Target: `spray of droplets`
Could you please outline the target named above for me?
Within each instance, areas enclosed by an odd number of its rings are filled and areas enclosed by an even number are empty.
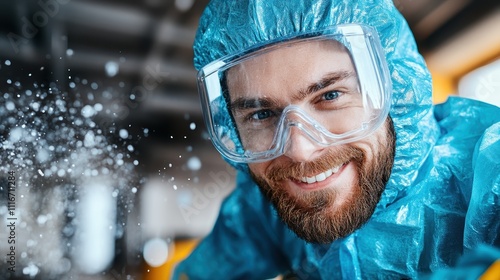
[[[105,116],[104,106],[93,98],[98,92],[88,93],[85,99],[77,92],[78,88],[73,81],[72,93],[59,90],[55,84],[46,85],[35,84],[24,87],[19,81],[7,80],[7,89],[1,89],[0,98],[0,117],[0,191],[6,192],[6,179],[10,171],[16,173],[16,197],[17,239],[20,241],[16,248],[18,255],[16,276],[21,277],[33,277],[56,278],[74,268],[70,257],[74,252],[72,245],[79,224],[77,210],[80,195],[85,192],[86,186],[98,184],[104,185],[111,190],[109,196],[130,211],[133,207],[134,194],[138,191],[134,186],[133,167],[139,163],[133,159],[134,147],[132,143],[126,143],[131,138],[127,130],[116,128],[114,122]],[[0,217],[7,217],[7,202],[0,199]],[[122,224],[114,226],[117,238],[121,236],[123,231]],[[0,251],[6,252],[6,242],[0,242]],[[11,62],[5,61],[5,65],[9,66]],[[97,84],[91,88],[98,88]]]

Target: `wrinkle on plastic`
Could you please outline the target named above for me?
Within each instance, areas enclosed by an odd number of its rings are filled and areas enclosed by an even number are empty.
[[[300,279],[387,279],[416,278],[444,267],[453,267],[462,255],[483,243],[500,246],[500,209],[499,205],[500,191],[500,108],[469,99],[451,98],[444,104],[433,106],[431,98],[432,90],[430,74],[416,46],[414,38],[406,22],[391,1],[331,1],[215,0],[210,2],[201,19],[194,45],[194,62],[197,69],[222,56],[247,49],[281,37],[338,24],[360,23],[372,26],[378,31],[392,78],[393,92],[390,114],[393,119],[397,137],[395,159],[391,177],[372,218],[361,228],[349,236],[326,246],[306,243],[295,236],[279,219],[269,203],[262,197],[248,174],[247,166],[228,161],[239,170],[236,190],[224,201],[215,228],[186,261],[179,265],[174,278],[185,274],[193,279],[263,279],[272,277],[279,273],[291,272]]]

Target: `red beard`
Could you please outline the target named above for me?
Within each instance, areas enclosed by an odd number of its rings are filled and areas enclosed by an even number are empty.
[[[395,147],[395,136],[392,121],[389,117],[386,123],[387,143],[374,142],[374,145],[380,145],[371,162],[366,162],[365,152],[355,146],[345,145],[338,148],[312,162],[289,162],[270,167],[266,174],[267,179],[259,178],[251,172],[253,178],[266,198],[274,205],[280,218],[301,238],[312,243],[330,243],[335,240],[349,235],[364,224],[372,215],[389,179],[394,159]],[[354,163],[357,171],[358,177],[347,200],[337,207],[332,207],[337,197],[337,191],[333,189],[324,189],[302,193],[298,196],[286,189],[284,180],[297,180],[302,177],[320,173],[334,166],[338,166],[348,162]]]

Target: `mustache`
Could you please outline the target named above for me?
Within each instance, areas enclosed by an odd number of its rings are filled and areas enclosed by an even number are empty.
[[[348,146],[343,146],[336,149],[332,150],[313,161],[305,162],[287,162],[283,164],[273,166],[265,173],[270,182],[276,182],[288,179],[300,180],[301,177],[309,177],[325,171],[334,167],[342,165],[352,160],[359,167],[364,160],[364,154],[362,150],[356,147]]]

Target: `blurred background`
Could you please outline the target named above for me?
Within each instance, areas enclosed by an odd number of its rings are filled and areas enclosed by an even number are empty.
[[[192,65],[192,44],[200,15],[208,0],[84,0],[1,0],[0,7],[0,224],[8,231],[0,230],[0,279],[167,279],[174,264],[186,256],[199,240],[209,232],[217,216],[220,203],[234,186],[234,171],[222,160],[209,141],[202,118],[196,87],[196,72]],[[494,0],[394,0],[395,4],[408,21],[433,76],[435,103],[444,102],[449,95],[460,95],[500,105],[500,5]],[[14,230],[6,226],[15,223]]]

